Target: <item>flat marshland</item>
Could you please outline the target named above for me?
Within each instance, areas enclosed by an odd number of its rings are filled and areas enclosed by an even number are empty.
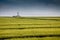
[[[60,40],[60,17],[0,17],[0,40]]]

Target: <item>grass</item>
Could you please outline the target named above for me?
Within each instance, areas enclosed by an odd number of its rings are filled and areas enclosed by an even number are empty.
[[[8,40],[60,40],[60,38],[58,37],[48,37],[44,38],[23,38],[25,39],[21,38],[17,38],[7,39]]]
[[[3,39],[4,38],[4,39],[7,38],[6,40],[60,40],[60,38],[55,36],[55,37],[49,37],[49,35],[60,35],[60,17],[20,17],[20,18],[16,18],[16,17],[0,17],[0,39]],[[48,35],[47,37],[44,38],[35,38],[35,37],[34,38],[30,38],[30,37],[27,38],[15,38],[15,35],[16,37],[22,37],[22,36],[36,36],[37,35],[37,36],[39,35],[40,37],[41,35]],[[11,37],[11,38],[10,37]],[[10,38],[10,39],[9,38]]]
[[[16,29],[18,30],[14,29],[8,30],[10,29],[6,30],[0,30],[0,37],[4,37],[5,35],[5,37],[16,36],[22,36],[31,35],[35,36],[33,35],[55,35],[53,34],[57,35],[55,34],[60,34],[60,29],[58,28],[42,28],[38,29],[22,29],[24,30]],[[47,30],[46,31],[46,29],[47,29]]]

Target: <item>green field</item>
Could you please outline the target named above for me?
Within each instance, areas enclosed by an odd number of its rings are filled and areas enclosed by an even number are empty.
[[[0,40],[60,40],[60,17],[0,17]]]

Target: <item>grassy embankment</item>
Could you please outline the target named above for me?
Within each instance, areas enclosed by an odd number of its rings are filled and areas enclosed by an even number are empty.
[[[0,39],[13,40],[60,40],[60,38],[57,36],[60,36],[60,17],[24,17],[26,18],[22,17],[20,18],[8,17],[0,17]],[[41,38],[42,37],[44,38]],[[46,38],[45,39],[45,37],[46,37]]]

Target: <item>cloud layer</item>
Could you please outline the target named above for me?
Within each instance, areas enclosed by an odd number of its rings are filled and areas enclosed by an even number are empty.
[[[57,16],[55,15],[60,16],[60,0],[0,0],[0,15],[2,15],[11,16],[16,15],[17,12],[19,12],[21,16],[35,16],[33,15],[38,16]]]

